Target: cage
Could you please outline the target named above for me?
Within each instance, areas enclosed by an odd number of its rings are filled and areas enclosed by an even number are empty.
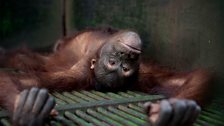
[[[224,88],[223,83],[223,75],[224,59],[222,55],[224,47],[223,41],[224,25],[224,1],[220,0],[119,0],[40,0],[36,1],[26,0],[9,0],[0,0],[0,46],[2,47],[0,51],[4,49],[8,50],[20,46],[26,46],[36,51],[47,53],[51,51],[55,42],[61,38],[71,35],[75,32],[91,27],[112,27],[120,29],[130,29],[136,31],[141,37],[143,44],[143,57],[146,59],[153,59],[155,62],[178,71],[183,71],[195,69],[200,67],[208,69],[211,72],[216,74],[212,83],[214,90],[210,99],[207,100],[211,102],[202,111],[194,125],[199,126],[209,125],[220,126],[224,125],[224,109],[223,105],[224,101],[224,96],[222,92]],[[83,91],[63,92],[60,93],[56,92],[50,94],[55,97],[58,105],[56,108],[60,113],[61,117],[53,118],[45,125],[137,125],[149,125],[146,120],[147,116],[143,108],[143,103],[147,101],[153,101],[165,98],[163,95],[151,95],[140,92],[131,91],[111,92],[104,93],[96,91]],[[0,114],[0,121],[4,126],[12,125],[9,119],[9,113],[2,108]]]

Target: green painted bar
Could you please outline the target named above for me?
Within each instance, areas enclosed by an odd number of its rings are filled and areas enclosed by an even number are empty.
[[[220,105],[216,103],[217,104],[212,103],[208,108],[209,109],[217,109],[215,110],[219,109],[222,110],[223,108],[223,104],[222,106],[223,103]]]
[[[135,123],[139,125],[150,125],[146,122],[146,118],[145,120],[141,119],[129,114],[115,108],[110,106],[109,108],[108,106],[108,110],[126,119],[127,120],[128,120]]]
[[[59,115],[53,118],[53,120],[54,120],[59,123],[60,123],[64,126],[64,125],[67,126],[76,126],[72,121],[67,119],[63,116],[61,115]],[[63,114],[64,114],[64,113],[63,112]]]
[[[69,104],[61,106],[56,106],[56,110],[61,111],[59,112],[66,111],[74,111],[75,109],[79,109],[83,108],[82,109],[90,107],[107,106],[113,105],[124,104],[139,102],[142,102],[155,100],[159,98],[162,98],[162,96],[158,97],[159,96],[154,97],[156,96],[144,96],[140,97],[134,97],[130,99],[126,98],[118,99],[109,100],[93,101],[90,103],[85,103],[73,104]]]
[[[81,98],[86,100],[87,101],[96,101],[96,100],[92,98],[87,96],[87,95],[82,94],[76,91],[74,91],[71,93]]]
[[[53,126],[61,126],[63,125],[59,123],[54,121],[50,121],[50,125]]]
[[[131,98],[135,96],[133,96],[123,92],[118,92],[118,94],[124,97]]]
[[[145,110],[141,107],[137,106],[133,104],[128,104],[128,107],[142,113],[145,113]]]
[[[61,100],[62,99],[55,98],[56,103],[59,105],[65,105],[67,103]]]
[[[93,126],[93,124],[87,122],[73,114],[73,113],[67,111],[63,114],[66,115],[64,116],[68,118],[79,125],[84,126]]]
[[[97,91],[91,91],[91,92],[104,98],[107,99],[111,100],[112,98],[105,94]]]
[[[121,123],[117,122],[116,121],[111,119],[112,118],[108,118],[108,117],[103,115],[98,112],[95,111],[91,109],[87,109],[87,113],[93,116],[98,119],[99,119],[108,123],[111,125],[118,126],[123,126]]]
[[[79,116],[87,121],[92,123],[98,126],[109,126],[109,125],[100,121],[95,118],[80,110],[76,110],[75,113]]]
[[[138,126],[138,125],[130,121],[126,120],[126,119],[119,116],[110,112],[105,109],[101,107],[99,107],[98,106],[97,111],[105,115],[106,116],[107,116],[125,125],[132,126]]]
[[[104,98],[94,94],[95,93],[91,93],[87,91],[81,91],[81,93],[83,93],[87,95],[92,98],[96,99],[97,100],[104,100]]]
[[[1,123],[5,126],[11,126],[10,122],[6,119],[1,119]]]
[[[128,108],[122,105],[118,105],[118,108],[123,111],[132,115],[140,118],[146,120],[144,119],[148,119],[147,118],[146,114],[143,114],[136,111]]]
[[[206,116],[211,117],[214,119],[222,121],[224,121],[224,120],[223,116],[222,116],[215,114],[204,111],[202,111],[201,114]]]
[[[64,92],[63,95],[69,97],[73,100],[77,102],[77,103],[84,102],[88,102],[86,100],[71,94],[72,93]]]
[[[64,126],[62,125],[71,126],[77,126],[75,125],[88,126],[96,125],[100,126],[102,125],[109,126],[127,126],[149,125],[147,122],[147,116],[145,113],[143,106],[144,102],[158,99],[165,98],[158,95],[149,95],[144,93],[138,92],[137,93],[132,91],[122,92],[115,93],[111,92],[104,93],[96,91],[82,91],[73,93],[68,92],[64,92],[60,94],[56,92],[52,94],[55,98],[57,104],[56,109],[59,110],[60,114],[64,114],[64,116],[60,115],[55,117],[47,124],[44,126]],[[213,100],[213,103],[207,107],[203,109],[196,122],[193,126],[224,126],[224,111],[223,100]],[[12,126],[8,119],[9,113],[7,111],[1,110],[0,115],[1,120],[0,121],[4,126]],[[66,111],[69,110],[70,112]]]
[[[144,107],[144,104],[140,102],[137,104],[137,105],[142,108]]]
[[[57,104],[62,105],[66,104],[66,102],[56,97],[52,94],[49,95],[53,97],[54,97]]]
[[[125,93],[127,93],[134,96],[139,97],[137,96],[142,96],[142,95],[132,91],[128,91]]]
[[[207,120],[205,121],[213,124],[224,125],[224,122],[217,120],[216,120],[211,117],[206,116],[202,115],[199,115],[198,119],[201,120]]]
[[[106,93],[114,99],[119,98],[125,98],[121,96],[111,92],[108,92],[110,93]]]
[[[197,124],[193,124],[193,126],[200,126],[202,125]]]
[[[67,97],[64,96],[58,93],[53,93],[53,97],[54,96],[66,102],[67,103],[76,103],[76,102]]]
[[[3,111],[0,111],[0,120],[2,118],[6,118],[10,116],[9,112],[5,110],[1,110]]]
[[[60,94],[66,98],[65,101],[66,99],[70,101],[70,103],[76,103],[74,104],[78,103],[80,102],[76,100],[78,99],[75,99],[73,95],[69,94],[68,94],[66,92],[60,93]],[[78,96],[77,98],[79,99]],[[72,101],[73,102],[71,102],[71,101]]]
[[[208,125],[207,121],[203,120],[196,120],[196,122],[195,123],[199,125],[206,126],[214,126],[214,124]]]
[[[207,109],[206,107],[205,111],[213,113],[219,115],[223,115],[224,117],[224,113],[223,113],[220,111],[213,109]],[[224,109],[224,108],[223,107],[223,109]]]

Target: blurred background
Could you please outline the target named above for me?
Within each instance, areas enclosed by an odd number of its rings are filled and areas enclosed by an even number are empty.
[[[31,48],[38,49],[50,49],[53,44],[54,43],[65,35],[69,35],[77,31],[79,31],[89,27],[106,27],[108,26],[120,29],[130,29],[139,33],[144,44],[144,57],[154,60],[162,65],[171,67],[171,68],[179,70],[188,70],[200,67],[207,68],[215,73],[219,84],[223,82],[224,68],[224,1],[222,0],[34,0],[0,0],[0,46],[7,49],[18,47],[20,45],[26,45]]]

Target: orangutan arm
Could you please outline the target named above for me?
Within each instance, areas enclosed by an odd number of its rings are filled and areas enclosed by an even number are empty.
[[[200,111],[200,107],[196,104],[203,104],[207,97],[206,97],[209,86],[210,77],[207,72],[200,70],[193,71],[188,73],[175,73],[165,69],[155,66],[145,65],[147,66],[141,66],[145,69],[140,69],[139,84],[140,90],[146,92],[150,93],[163,94],[170,99],[165,99],[160,102],[153,103],[149,102],[144,105],[148,108],[149,118],[156,126],[165,126],[169,125],[176,126],[180,125],[183,126],[189,126],[193,124],[197,117]]]

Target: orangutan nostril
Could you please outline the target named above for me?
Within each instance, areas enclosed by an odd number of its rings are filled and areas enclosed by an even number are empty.
[[[109,64],[111,65],[115,65],[117,63],[113,60],[109,60]]]
[[[129,69],[125,67],[122,67],[123,71],[125,72],[129,71]]]

